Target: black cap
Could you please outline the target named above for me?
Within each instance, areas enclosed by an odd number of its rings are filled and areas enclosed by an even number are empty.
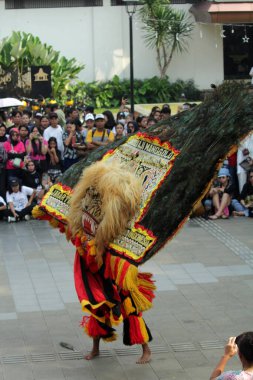
[[[51,112],[49,115],[49,119],[56,118],[58,118],[58,114],[55,112]]]
[[[10,181],[10,185],[11,187],[19,185],[19,182],[17,178],[12,178]]]

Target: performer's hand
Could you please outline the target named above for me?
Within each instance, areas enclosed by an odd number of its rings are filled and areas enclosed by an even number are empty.
[[[236,338],[237,337],[230,337],[224,349],[224,354],[229,357],[231,358],[232,357],[236,354],[237,354],[238,350],[238,348],[235,342]]]

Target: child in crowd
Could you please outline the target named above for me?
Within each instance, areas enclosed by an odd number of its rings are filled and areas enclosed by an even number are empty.
[[[62,166],[61,153],[58,148],[57,143],[57,141],[55,137],[50,137],[48,141],[48,151],[46,156],[47,164],[47,172],[49,175],[53,184],[56,180],[62,173]]]
[[[115,140],[120,140],[124,135],[125,137],[124,126],[121,122],[117,122],[115,129],[116,131]]]

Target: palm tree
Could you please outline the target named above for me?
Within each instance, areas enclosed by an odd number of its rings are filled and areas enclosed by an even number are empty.
[[[143,24],[144,38],[147,46],[152,49],[156,49],[156,58],[161,78],[164,78],[172,59],[174,52],[180,52],[187,51],[187,41],[191,35],[194,26],[185,12],[181,10],[174,10],[169,4],[170,0],[143,0],[142,3],[143,4],[139,11],[139,16]]]

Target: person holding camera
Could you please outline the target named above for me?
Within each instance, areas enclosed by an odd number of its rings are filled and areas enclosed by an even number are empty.
[[[71,166],[78,161],[79,155],[79,150],[83,149],[84,151],[86,150],[86,146],[82,143],[82,137],[81,133],[76,130],[76,126],[75,123],[70,120],[68,120],[66,126],[66,130],[63,134],[64,153],[63,154],[63,163],[64,171],[68,169]]]
[[[29,138],[26,143],[26,151],[29,156],[34,163],[37,170],[38,170],[42,173],[46,171],[47,167],[46,162],[46,156],[48,149],[48,144],[47,142],[40,133],[38,128],[37,126],[33,126],[31,130],[31,132]]]
[[[253,380],[253,332],[244,332],[238,336],[229,338],[224,350],[224,353],[219,362],[213,371],[210,377],[210,380]],[[242,370],[232,371],[224,371],[226,365],[229,360],[236,355],[237,353],[238,355],[242,366]]]

